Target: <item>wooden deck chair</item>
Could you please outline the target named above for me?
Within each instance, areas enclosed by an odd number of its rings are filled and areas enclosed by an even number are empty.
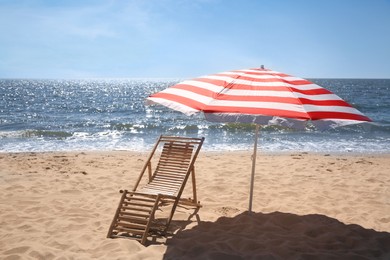
[[[107,236],[112,238],[121,237],[137,239],[144,245],[149,234],[149,230],[153,221],[155,212],[162,202],[173,202],[171,211],[166,223],[164,233],[166,232],[171,222],[177,206],[179,203],[196,207],[197,208],[202,207],[197,199],[195,175],[195,162],[203,143],[204,138],[195,138],[164,136],[160,136],[146,162],[132,191],[120,191],[123,193],[117,210],[109,230]],[[187,181],[191,174],[193,198],[183,199],[181,196],[183,192]],[[160,147],[161,153],[158,162],[154,168],[152,166],[152,158],[158,151]],[[140,185],[144,179],[146,170],[148,172],[146,185]]]

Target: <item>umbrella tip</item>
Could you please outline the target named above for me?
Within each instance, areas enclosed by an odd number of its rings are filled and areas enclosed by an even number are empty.
[[[264,65],[261,65],[260,69],[261,67],[261,69],[265,69]]]

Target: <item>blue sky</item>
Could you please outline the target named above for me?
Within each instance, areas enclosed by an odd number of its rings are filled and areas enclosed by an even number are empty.
[[[93,77],[126,78],[191,78],[207,74],[230,70],[257,67],[263,64],[271,69],[306,78],[390,78],[390,0],[356,0],[352,1],[332,0],[290,0],[147,0],[24,0],[0,0],[0,78],[89,78]]]

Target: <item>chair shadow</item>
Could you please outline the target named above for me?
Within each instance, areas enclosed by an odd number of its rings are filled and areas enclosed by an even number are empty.
[[[379,232],[372,229],[367,229],[355,224],[347,225],[337,220],[324,215],[314,214],[301,216],[289,213],[275,212],[269,214],[244,212],[232,218],[222,217],[214,222],[199,221],[198,225],[189,230],[182,230],[166,240],[167,249],[163,259],[298,259],[390,259],[390,232]]]
[[[187,220],[172,220],[168,230],[164,232],[166,226],[167,218],[156,218],[153,223],[151,227],[151,237],[146,241],[145,246],[166,244],[167,240],[172,238],[176,233],[180,233],[183,230],[189,225],[197,221],[197,224],[201,223],[200,217],[198,213],[200,208],[195,208],[192,213],[188,216]]]

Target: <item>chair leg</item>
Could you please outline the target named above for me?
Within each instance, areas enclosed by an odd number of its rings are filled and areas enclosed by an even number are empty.
[[[155,218],[155,211],[157,210],[159,203],[160,199],[160,195],[157,195],[154,205],[150,213],[150,216],[147,225],[145,229],[145,232],[140,242],[144,245],[147,239],[149,232],[149,230],[153,221]]]
[[[116,221],[119,215],[121,209],[121,205],[122,205],[126,197],[127,191],[128,190],[122,191],[122,190],[119,192],[123,193],[120,200],[115,214],[111,224],[109,230],[107,234],[107,238],[110,238],[112,236],[112,232],[115,226]]]
[[[175,199],[174,203],[172,207],[171,212],[167,220],[166,226],[164,232],[164,234],[166,234],[170,225],[171,222],[173,218],[173,216],[177,207],[179,200],[180,199]]]

